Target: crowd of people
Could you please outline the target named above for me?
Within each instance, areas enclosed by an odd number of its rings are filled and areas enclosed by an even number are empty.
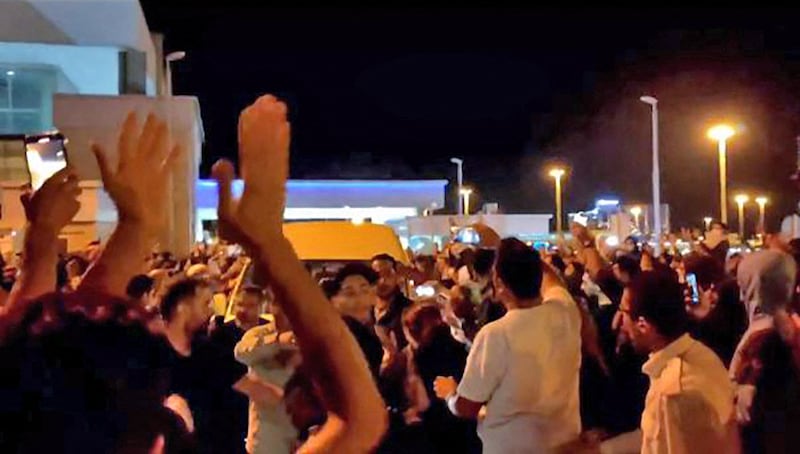
[[[300,261],[281,231],[290,144],[285,104],[266,95],[242,112],[239,127],[239,166],[245,189],[238,200],[231,195],[234,166],[223,160],[212,169],[219,186],[219,245],[197,245],[187,258],[154,251],[165,226],[163,198],[170,166],[183,150],[169,145],[167,124],[150,115],[142,126],[133,114],[122,124],[114,165],[103,148],[94,148],[105,188],[118,209],[119,222],[105,244],[93,243],[83,253],[58,257],[58,232],[78,213],[78,176],[68,167],[23,200],[28,221],[19,269],[4,278],[0,319],[0,355],[5,366],[0,376],[0,452],[249,453],[331,452],[336,453],[704,453],[790,453],[800,447],[800,323],[798,297],[800,246],[777,235],[766,237],[764,250],[742,256],[729,254],[725,225],[715,222],[691,252],[657,254],[633,239],[612,250],[599,243],[585,226],[573,224],[570,241],[541,252],[512,237],[484,247],[453,242],[435,254],[402,258],[380,253],[367,262],[345,263],[335,269],[312,269]]]

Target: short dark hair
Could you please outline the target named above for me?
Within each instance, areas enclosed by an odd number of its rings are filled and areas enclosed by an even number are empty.
[[[254,285],[248,285],[244,287],[243,292],[245,294],[256,296],[263,299],[264,297],[264,290],[262,287]]]
[[[495,260],[496,254],[493,249],[481,248],[476,251],[474,265],[473,265],[475,273],[479,276],[484,276],[489,275]]]
[[[340,286],[334,278],[324,278],[319,281],[320,287],[325,295],[329,300],[336,296],[340,290]]]
[[[727,232],[728,228],[727,224],[719,220],[713,220],[709,225],[709,229],[712,229],[716,227],[719,227]]]
[[[14,400],[4,399],[0,412],[4,422],[4,432],[0,447],[3,452],[146,452],[159,435],[164,435],[167,446],[173,446],[179,433],[189,436],[162,404],[167,395],[168,373],[173,351],[164,337],[154,335],[147,329],[144,309],[130,301],[88,291],[79,291],[69,294],[56,293],[39,298],[27,306],[25,315],[0,347],[0,356],[6,364],[13,359],[23,380],[3,380],[0,391],[5,396],[18,395],[27,397]],[[80,308],[88,307],[107,308],[110,318],[101,322],[92,319]],[[91,383],[91,386],[75,386],[76,383]]]
[[[540,290],[543,276],[541,259],[538,253],[521,241],[515,238],[507,238],[502,240],[499,247],[495,264],[495,268],[497,275],[516,297],[520,299],[528,299],[538,297]]]
[[[432,337],[435,333],[435,328],[444,324],[442,317],[440,308],[434,304],[418,304],[407,307],[403,312],[402,317],[402,323],[407,329],[412,338],[421,345],[428,345],[432,339]]]
[[[627,288],[630,296],[630,316],[635,319],[641,317],[655,327],[661,335],[670,340],[677,338],[688,331],[689,320],[685,306],[683,288],[674,275],[661,271],[645,271],[636,276]]]
[[[154,279],[144,274],[133,276],[129,282],[126,289],[126,293],[129,298],[136,300],[141,298],[153,289],[155,283]]]
[[[641,271],[640,261],[634,257],[629,255],[623,255],[616,258],[615,263],[621,271],[628,273],[632,278],[639,274]]]
[[[188,298],[194,297],[197,293],[198,289],[203,288],[207,288],[208,284],[200,280],[191,278],[185,278],[176,282],[170,286],[167,292],[162,299],[160,308],[162,316],[166,321],[170,321],[174,315],[179,305]]]
[[[373,285],[378,281],[379,275],[369,266],[360,262],[353,262],[347,264],[338,271],[334,279],[336,285],[340,288],[345,279],[351,276],[361,276],[368,281],[369,284]]]
[[[371,262],[378,261],[385,261],[391,263],[392,267],[392,268],[396,269],[397,265],[397,261],[394,257],[389,254],[385,253],[381,253],[383,254],[378,254],[372,257]]]
[[[685,258],[684,267],[686,273],[695,275],[699,286],[704,289],[708,289],[714,284],[718,284],[725,279],[725,270],[722,264],[712,256],[693,253]]]
[[[557,254],[552,254],[550,258],[552,263],[552,266],[557,269],[561,274],[565,273],[566,268],[566,264],[560,254],[555,253]]]

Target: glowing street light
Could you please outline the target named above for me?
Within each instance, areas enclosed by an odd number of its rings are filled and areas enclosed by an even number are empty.
[[[765,207],[768,202],[768,198],[765,196],[758,196],[755,200],[759,207],[759,223],[758,225],[759,229],[759,233],[764,234],[765,232]]]
[[[638,206],[635,206],[630,209],[630,213],[634,216],[634,222],[637,229],[637,230],[641,230],[639,223],[639,218],[642,213],[642,208]]]
[[[726,169],[727,163],[726,148],[727,140],[735,134],[735,130],[731,127],[725,124],[721,124],[712,127],[708,130],[707,134],[709,138],[718,142],[719,166],[720,190],[720,218],[723,223],[727,223],[727,173]]]
[[[171,63],[177,61],[184,59],[186,56],[186,52],[182,51],[177,51],[169,53],[165,57],[165,63],[166,67],[165,76],[166,88],[165,93],[168,97],[173,95],[173,87],[172,78]]]
[[[549,170],[549,176],[554,178],[556,206],[556,231],[559,238],[562,234],[562,192],[561,179],[566,173],[565,169],[558,167]]]
[[[464,215],[467,216],[469,215],[469,201],[470,197],[473,192],[472,189],[467,188],[464,188],[460,189],[459,193],[463,198],[463,203]]]
[[[744,241],[745,222],[744,217],[744,206],[750,199],[748,195],[744,194],[737,194],[734,199],[738,206],[739,234],[741,241]]]

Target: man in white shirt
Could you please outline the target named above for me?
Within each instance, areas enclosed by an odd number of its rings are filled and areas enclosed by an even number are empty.
[[[478,333],[468,358],[465,372],[459,385],[451,378],[439,377],[435,385],[438,397],[446,399],[452,412],[463,418],[476,418],[482,406],[486,405],[486,416],[479,425],[478,432],[483,442],[483,453],[546,453],[578,437],[581,429],[579,410],[579,373],[581,357],[580,316],[577,306],[563,287],[548,286],[543,299],[540,294],[544,266],[537,252],[515,238],[502,241],[497,256],[494,279],[496,294],[509,311],[504,317],[487,325]]]
[[[625,290],[620,307],[623,316],[622,327],[637,350],[650,353],[650,358],[643,366],[643,372],[651,378],[641,422],[643,454],[710,453],[715,452],[732,454],[740,452],[734,405],[734,390],[724,365],[714,352],[688,335],[688,317],[685,309],[683,288],[674,276],[663,272],[648,271],[635,278]]]

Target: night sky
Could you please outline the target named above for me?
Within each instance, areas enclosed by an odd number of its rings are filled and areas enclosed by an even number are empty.
[[[741,132],[729,142],[729,185],[731,196],[739,189],[768,194],[776,203],[768,208],[771,227],[794,206],[796,196],[787,179],[796,166],[796,137],[800,132],[800,13],[787,10],[638,10],[604,9],[537,10],[357,9],[283,9],[236,6],[236,2],[220,2],[226,6],[198,7],[195,2],[142,1],[150,28],[166,35],[165,50],[186,50],[187,59],[174,65],[174,93],[199,97],[207,136],[202,172],[219,157],[235,157],[237,113],[259,94],[274,93],[288,102],[293,129],[292,178],[456,178],[450,156],[465,158],[465,180],[477,190],[478,202],[498,202],[505,213],[552,211],[552,185],[544,170],[551,162],[563,162],[571,168],[565,187],[567,210],[588,209],[599,196],[612,195],[631,203],[650,200],[650,108],[637,99],[644,93],[659,97],[661,120],[662,201],[671,205],[673,226],[701,223],[702,216],[719,213],[716,147],[704,134],[709,125],[722,120],[736,124]],[[757,208],[750,206],[753,223]]]

